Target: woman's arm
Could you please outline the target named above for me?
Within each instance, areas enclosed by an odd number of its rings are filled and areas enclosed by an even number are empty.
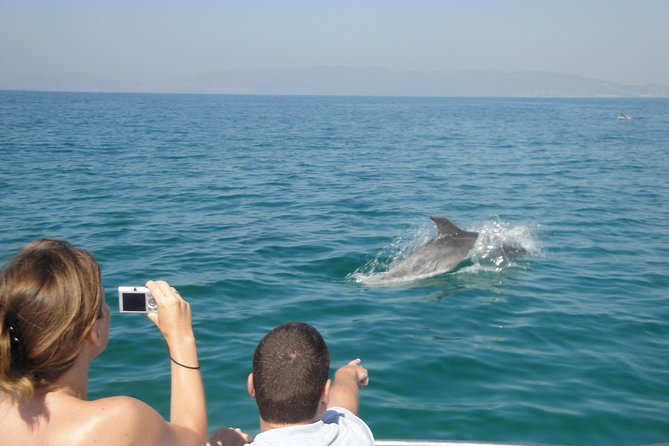
[[[146,284],[157,304],[158,309],[157,313],[148,313],[148,317],[157,325],[167,342],[171,363],[171,397],[170,430],[176,440],[176,444],[192,444],[188,439],[193,438],[193,444],[202,444],[206,441],[208,428],[204,390],[199,365],[189,303],[180,296],[177,290],[164,281],[150,281]]]

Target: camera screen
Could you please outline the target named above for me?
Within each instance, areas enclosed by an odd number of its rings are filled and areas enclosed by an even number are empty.
[[[124,311],[130,311],[145,312],[147,311],[146,304],[146,295],[143,293],[136,293],[126,292],[122,294],[122,303]]]

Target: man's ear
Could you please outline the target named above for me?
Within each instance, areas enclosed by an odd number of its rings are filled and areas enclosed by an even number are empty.
[[[322,395],[321,396],[321,402],[325,403],[327,405],[329,402],[329,396],[331,384],[331,380],[329,379],[328,379],[325,384]]]
[[[249,373],[247,380],[247,388],[249,395],[253,398],[255,398],[255,391],[253,379],[253,373]]]

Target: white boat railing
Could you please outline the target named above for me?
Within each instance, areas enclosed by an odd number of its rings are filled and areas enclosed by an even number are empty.
[[[511,443],[489,442],[463,441],[433,440],[375,440],[375,446],[549,446],[549,445],[534,443]]]

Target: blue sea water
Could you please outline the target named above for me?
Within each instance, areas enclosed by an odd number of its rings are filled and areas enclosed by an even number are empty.
[[[244,387],[254,347],[265,332],[286,320],[303,320],[320,329],[331,349],[333,368],[359,356],[370,372],[370,385],[362,392],[361,413],[378,438],[415,438],[568,444],[630,445],[669,442],[669,105],[667,99],[537,99],[326,97],[105,94],[0,92],[0,261],[5,262],[25,243],[40,237],[64,238],[92,252],[101,263],[108,302],[113,309],[111,339],[107,351],[92,363],[89,397],[127,394],[142,399],[169,417],[169,362],[161,336],[145,317],[118,314],[115,288],[161,277],[173,283],[191,302],[207,394],[211,430],[223,424],[258,432],[257,408]],[[528,252],[519,258],[486,259],[485,244],[457,271],[399,283],[379,283],[377,276],[436,233],[429,215],[445,215],[463,228],[519,242]],[[633,117],[625,122],[615,118],[621,111]]]

